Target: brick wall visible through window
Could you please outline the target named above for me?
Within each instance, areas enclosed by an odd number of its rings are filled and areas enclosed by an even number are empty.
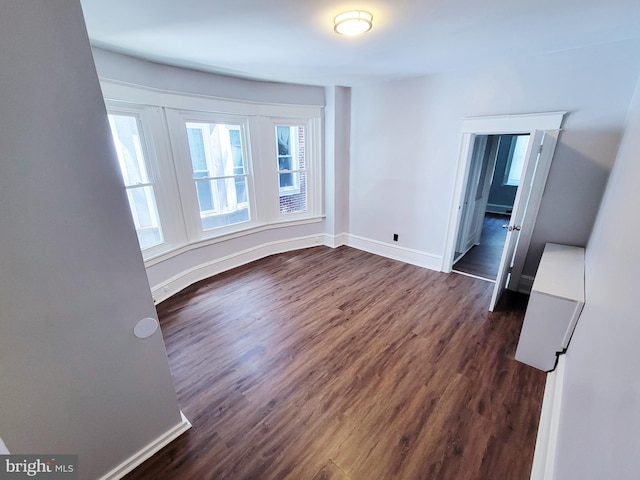
[[[304,127],[297,127],[297,140],[298,150],[297,148],[298,162],[297,168],[299,171],[299,181],[300,189],[299,193],[284,195],[281,194],[279,199],[280,205],[280,213],[284,214],[302,212],[307,211],[307,179],[305,157],[305,131]]]

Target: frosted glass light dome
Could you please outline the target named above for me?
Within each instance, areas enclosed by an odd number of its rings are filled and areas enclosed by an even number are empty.
[[[334,19],[334,31],[339,34],[343,35],[352,36],[362,34],[368,31],[372,28],[372,22],[373,16],[371,13],[364,11],[349,11],[337,15]]]

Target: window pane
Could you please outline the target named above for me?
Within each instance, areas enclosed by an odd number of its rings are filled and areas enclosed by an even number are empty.
[[[293,160],[292,156],[288,155],[284,156],[279,156],[278,159],[278,167],[280,171],[289,170],[293,170]]]
[[[525,157],[529,141],[529,135],[518,135],[515,139],[512,156],[509,162],[509,166],[507,178],[505,185],[518,186],[520,182]]]
[[[109,115],[109,121],[121,170],[126,186],[134,185],[142,183],[150,183],[141,144],[137,120],[135,116],[119,115]]]
[[[246,184],[246,177],[238,177],[234,179],[235,184],[235,188],[237,199],[238,204],[248,204],[248,200]]]
[[[284,214],[302,212],[307,211],[307,184],[306,173],[302,172],[297,172],[295,173],[290,173],[280,174],[280,183],[292,183],[295,187],[281,188],[280,193],[280,213]],[[286,179],[282,178],[286,176]]]
[[[294,173],[280,173],[279,176],[279,182],[281,193],[284,194],[286,193],[286,190],[297,189],[295,182],[299,177]]]
[[[249,206],[247,198],[246,177],[237,177],[233,178],[200,180],[196,181],[201,221],[203,230],[210,230],[219,227],[249,221]]]
[[[234,130],[229,130],[229,136],[234,169],[234,174],[241,175],[245,173],[244,168],[242,153],[242,147],[240,135],[240,130]]]
[[[202,228],[204,231],[248,221],[250,217],[246,170],[242,146],[242,133],[239,125],[233,125],[213,123],[187,122],[186,125],[194,179]]]
[[[198,128],[188,128],[187,130],[190,152],[192,163],[192,167],[194,174],[194,178],[206,177],[208,173],[206,158],[204,147],[203,134],[202,130]]]
[[[143,250],[163,243],[163,236],[160,226],[155,198],[152,186],[144,186],[140,187],[132,187],[127,189],[127,195],[135,226],[141,250]]]
[[[188,122],[186,125],[194,179],[208,177],[217,178],[245,173],[242,148],[240,127],[236,125],[230,125],[211,123]]]
[[[291,144],[290,146],[291,137],[290,126],[277,126],[276,131],[278,146],[278,155],[291,155]]]
[[[288,126],[278,125],[276,129],[277,154],[280,203],[280,213],[289,213],[306,211],[306,182],[303,186],[303,179],[306,180],[305,167],[305,146],[304,127],[298,126]],[[295,197],[284,201],[283,197]]]
[[[213,195],[210,181],[196,181],[196,187],[199,205],[200,212],[214,210]]]
[[[159,219],[154,191],[154,187],[150,185],[140,185],[152,183],[147,167],[137,118],[132,115],[109,114],[108,116],[117,155],[121,171],[127,191],[128,200],[141,251],[163,243],[164,239]]]

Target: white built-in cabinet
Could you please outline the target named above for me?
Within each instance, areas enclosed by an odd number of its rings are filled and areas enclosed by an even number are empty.
[[[558,353],[565,352],[585,301],[584,274],[584,248],[548,243],[545,247],[532,288],[531,294],[517,348],[515,359],[544,371],[552,371],[555,367]]]

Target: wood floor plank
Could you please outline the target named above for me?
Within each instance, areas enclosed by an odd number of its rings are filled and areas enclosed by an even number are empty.
[[[513,360],[524,313],[524,302],[506,303],[501,312],[487,313],[492,284],[466,276],[434,272],[346,247],[335,249],[318,247],[269,257],[200,282],[157,306],[180,406],[193,425],[192,429],[128,475],[126,480],[157,479],[275,480],[466,479],[527,479],[530,470],[545,379],[545,374]]]
[[[495,214],[487,212],[483,220],[483,225],[479,244],[472,247],[453,267],[454,270],[467,273],[491,280],[495,280],[497,276],[500,262],[506,238],[507,230],[501,226],[510,223],[510,215]]]
[[[332,461],[328,461],[318,472],[311,480],[351,480],[349,476],[343,471],[334,463]]]

